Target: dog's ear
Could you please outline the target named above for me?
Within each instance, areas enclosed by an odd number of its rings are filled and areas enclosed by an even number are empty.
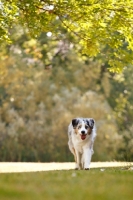
[[[86,120],[87,122],[87,123],[92,130],[94,126],[94,122],[95,123],[93,118],[90,118]]]
[[[72,124],[74,129],[75,129],[79,122],[80,121],[76,118],[74,119],[72,119]]]

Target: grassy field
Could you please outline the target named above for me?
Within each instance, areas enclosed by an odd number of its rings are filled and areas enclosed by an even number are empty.
[[[72,170],[52,171],[43,172],[21,173],[16,173],[0,174],[0,200],[57,200],[101,200],[133,200],[133,171],[125,169],[117,168],[107,168],[103,169],[96,168],[98,169],[92,169],[89,171],[76,171]]]

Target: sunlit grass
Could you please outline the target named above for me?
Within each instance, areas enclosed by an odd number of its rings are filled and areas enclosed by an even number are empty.
[[[133,198],[133,171],[129,170],[124,170],[120,168],[106,168],[102,172],[101,169],[92,169],[89,171],[76,171],[72,170],[64,171],[51,171],[47,172],[25,173],[18,173],[4,174],[0,174],[0,199],[3,200],[57,200],[55,199],[62,200],[97,200],[95,199],[102,200],[129,200]]]

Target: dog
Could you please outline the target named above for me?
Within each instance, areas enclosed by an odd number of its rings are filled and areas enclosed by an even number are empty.
[[[68,127],[68,145],[71,152],[74,156],[74,157],[76,164],[75,169],[79,170],[82,169],[89,170],[90,168],[91,159],[93,152],[94,154],[93,147],[94,142],[96,135],[96,128],[94,119],[90,118],[74,118],[76,119],[72,119],[72,120]]]

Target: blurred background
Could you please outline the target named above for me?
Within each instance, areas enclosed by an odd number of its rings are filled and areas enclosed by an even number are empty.
[[[18,25],[10,30],[11,37],[13,42],[10,44],[2,44],[0,54],[0,161],[44,162],[62,162],[73,161],[73,157],[68,148],[67,128],[72,119],[76,117],[91,117],[95,119],[97,128],[97,137],[94,146],[95,153],[92,159],[94,161],[110,161],[114,160],[129,161],[133,160],[133,126],[132,122],[133,116],[133,66],[126,66],[122,74],[113,73],[108,70],[109,67],[104,56],[110,51],[107,47],[103,47],[103,56],[98,56],[94,58],[90,58],[80,53],[80,46],[73,44],[73,39],[63,28],[56,36],[49,32],[42,32],[37,40],[28,34],[27,30]]]

